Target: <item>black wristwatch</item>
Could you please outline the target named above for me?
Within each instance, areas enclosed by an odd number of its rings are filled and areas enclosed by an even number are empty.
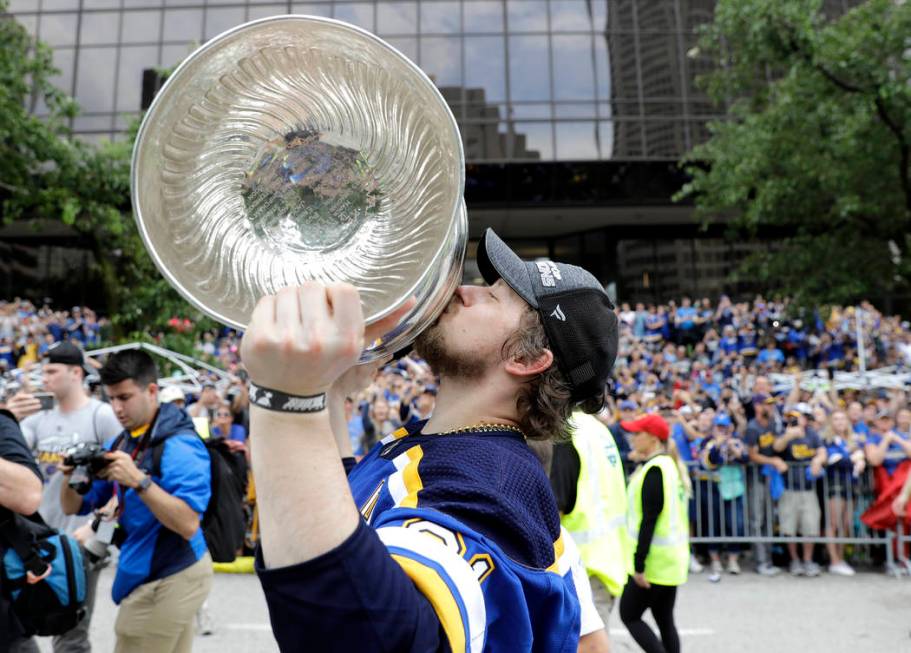
[[[136,492],[140,494],[144,493],[152,484],[152,480],[151,475],[145,474],[143,478],[135,488]]]

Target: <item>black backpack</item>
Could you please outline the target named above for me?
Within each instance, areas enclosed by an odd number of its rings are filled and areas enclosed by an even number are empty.
[[[204,440],[210,459],[211,483],[211,498],[202,520],[202,529],[213,562],[222,562],[226,563],[234,561],[238,550],[243,547],[246,530],[246,523],[243,504],[245,495],[246,481],[246,466],[241,456],[235,454],[226,446],[224,438],[210,438]],[[161,442],[153,448],[153,474],[161,478],[161,460],[164,448]]]
[[[0,588],[24,636],[38,635],[43,636],[60,635],[74,628],[85,616],[86,578],[82,555],[79,546],[74,539],[46,525],[37,514],[30,518],[8,512],[9,517],[0,522]],[[48,574],[41,580],[31,584],[27,579],[27,571],[39,577]]]

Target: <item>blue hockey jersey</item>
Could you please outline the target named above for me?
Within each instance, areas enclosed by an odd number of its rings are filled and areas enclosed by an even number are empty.
[[[580,627],[580,612],[571,572],[572,554],[562,535],[556,505],[544,470],[520,434],[511,431],[471,432],[441,435],[420,433],[421,423],[410,430],[401,429],[379,442],[348,475],[353,498],[366,522],[374,529],[392,557],[432,605],[452,651],[576,653]]]

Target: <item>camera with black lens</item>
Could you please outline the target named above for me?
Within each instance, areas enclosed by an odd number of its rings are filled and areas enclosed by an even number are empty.
[[[81,442],[68,449],[65,453],[63,464],[74,468],[70,476],[68,485],[80,495],[84,495],[90,490],[92,483],[99,472],[107,466],[111,461],[104,456],[108,452],[96,443]]]
[[[796,427],[800,425],[798,417],[794,416],[787,418],[787,426],[792,427]]]

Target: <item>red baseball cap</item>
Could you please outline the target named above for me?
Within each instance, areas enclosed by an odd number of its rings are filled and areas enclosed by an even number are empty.
[[[670,430],[667,422],[660,415],[654,414],[647,414],[635,420],[620,422],[621,427],[631,433],[646,432],[654,436],[663,441],[668,439]]]

